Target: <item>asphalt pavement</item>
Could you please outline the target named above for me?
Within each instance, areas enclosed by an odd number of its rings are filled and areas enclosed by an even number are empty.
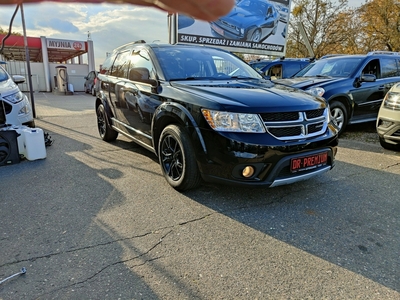
[[[180,193],[171,188],[163,178],[156,156],[123,137],[112,143],[103,142],[98,135],[93,95],[81,93],[70,95],[55,95],[51,93],[35,93],[36,125],[51,136],[53,144],[46,148],[46,158],[0,166],[0,299],[300,299],[400,299],[400,196],[400,154],[382,149],[378,144],[341,139],[335,168],[319,177],[287,186],[255,189],[207,184],[186,193]],[[27,272],[2,282],[5,278],[20,272],[23,267]]]

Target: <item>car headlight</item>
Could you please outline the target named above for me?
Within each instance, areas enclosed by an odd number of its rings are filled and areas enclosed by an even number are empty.
[[[6,96],[2,97],[5,99],[10,102],[14,104],[19,102],[23,100],[25,96],[20,90],[19,92]]]
[[[317,96],[318,96],[322,97],[325,92],[325,90],[323,88],[319,87],[315,87],[311,88],[306,90],[304,90],[310,94]]]
[[[394,92],[388,92],[385,97],[384,100],[384,107],[388,109],[396,110],[400,110],[400,93]]]
[[[202,113],[208,123],[210,127],[217,131],[232,132],[260,133],[264,133],[265,131],[262,121],[258,115],[256,114],[236,113],[210,110],[206,109],[202,109]]]

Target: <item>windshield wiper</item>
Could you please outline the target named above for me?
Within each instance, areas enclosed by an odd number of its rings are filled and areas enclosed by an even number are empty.
[[[233,76],[229,78],[234,79],[245,79],[243,80],[250,79],[256,79],[258,78],[244,76],[238,75],[240,76]]]

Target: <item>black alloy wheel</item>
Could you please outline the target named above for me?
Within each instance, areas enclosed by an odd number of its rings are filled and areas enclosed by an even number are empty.
[[[185,128],[179,125],[168,125],[163,131],[160,138],[158,151],[159,155],[159,160],[163,174],[169,184],[178,191],[183,191],[195,188],[200,185],[201,179],[196,160],[193,147],[188,133]]]
[[[101,103],[96,110],[97,120],[98,130],[99,134],[102,139],[103,140],[109,142],[114,141],[116,140],[118,136],[118,132],[111,128],[108,123],[107,121],[107,117],[104,106]]]

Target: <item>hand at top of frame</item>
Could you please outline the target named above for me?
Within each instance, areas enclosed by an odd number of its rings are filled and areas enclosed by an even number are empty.
[[[71,2],[94,3],[99,3],[103,2],[112,3],[130,4],[153,7],[156,7],[169,13],[180,13],[205,21],[212,21],[228,13],[233,7],[235,3],[235,0],[52,0],[50,1],[63,2]],[[43,2],[47,0],[2,0],[0,4],[15,4],[39,2]]]

